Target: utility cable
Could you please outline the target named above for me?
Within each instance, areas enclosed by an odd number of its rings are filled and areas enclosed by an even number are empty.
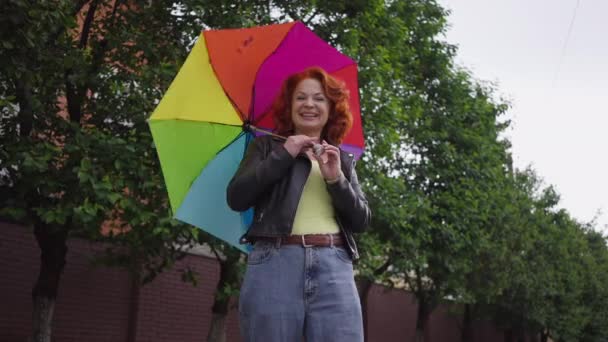
[[[559,60],[553,79],[552,84],[552,88],[555,86],[563,61],[567,48],[570,37],[573,30],[574,23],[576,18],[578,9],[580,4],[580,0],[577,0],[567,33],[566,38],[564,42]]]

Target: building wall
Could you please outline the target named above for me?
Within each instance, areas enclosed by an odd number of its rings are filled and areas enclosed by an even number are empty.
[[[414,296],[409,292],[388,289],[383,287],[374,285],[370,290],[367,300],[368,338],[371,341],[393,342],[412,341],[415,335],[415,331],[417,312]]]
[[[188,255],[171,269],[161,274],[152,282],[144,286],[137,292],[128,273],[121,269],[92,266],[90,260],[92,254],[102,246],[75,239],[68,242],[67,262],[60,284],[53,327],[53,342],[112,342],[127,341],[130,323],[135,330],[136,342],[178,341],[183,342],[205,341],[210,324],[214,290],[219,276],[219,266],[214,259],[198,255]],[[31,331],[31,290],[38,273],[40,254],[31,229],[0,222],[0,324],[0,342],[26,342]],[[370,342],[413,341],[416,321],[416,303],[412,294],[401,290],[393,290],[373,285],[368,296],[368,336]],[[451,342],[460,340],[459,320],[444,307],[440,307],[431,316],[429,334],[430,342]],[[478,341],[503,341],[503,335],[490,325],[484,324],[474,331]],[[227,322],[227,342],[239,341],[236,303],[233,303]],[[201,275],[197,288],[181,281],[180,270],[190,266]]]
[[[96,246],[77,240],[71,240],[68,245],[67,263],[61,279],[55,311],[53,333],[56,341],[126,341],[130,292],[130,281],[127,272],[118,269],[101,267],[92,267],[89,259],[92,251]],[[31,318],[32,302],[31,291],[38,274],[40,253],[31,229],[19,226],[0,223],[0,272],[3,276],[0,281],[0,341],[25,341],[31,330]]]

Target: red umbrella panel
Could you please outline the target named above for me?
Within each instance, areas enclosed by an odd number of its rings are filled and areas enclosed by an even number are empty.
[[[299,21],[285,24],[272,25],[247,29],[206,31],[204,34],[211,63],[220,83],[228,96],[236,106],[243,120],[248,120],[256,126],[270,130],[274,128],[273,119],[266,115],[279,91],[284,80],[292,74],[313,66],[319,66],[337,79],[344,81],[351,95],[349,104],[353,117],[353,126],[343,143],[342,148],[360,156],[364,147],[364,140],[360,112],[357,65],[352,59],[340,52],[320,38]]]

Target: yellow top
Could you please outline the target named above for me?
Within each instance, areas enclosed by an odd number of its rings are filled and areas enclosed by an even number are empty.
[[[296,213],[292,233],[294,235],[319,234],[333,234],[339,232],[339,227],[335,219],[335,214],[330,195],[327,190],[325,181],[322,175],[317,161],[312,160],[312,166],[311,171],[303,189]]]

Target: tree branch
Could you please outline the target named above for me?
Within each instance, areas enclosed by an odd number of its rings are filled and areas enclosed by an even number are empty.
[[[45,43],[47,44],[51,44],[57,40],[62,33],[66,30],[67,26],[66,25],[62,25],[56,29],[51,35],[49,35],[50,39]],[[76,16],[82,9],[84,6],[89,0],[79,0],[74,7],[71,13],[72,17]]]
[[[82,9],[84,6],[89,0],[79,0],[79,2],[75,5],[73,10],[72,12],[72,16],[76,16]]]
[[[75,84],[69,79],[73,71],[69,69],[66,73],[66,96],[68,104],[68,110],[71,122],[80,122],[82,115],[82,106],[86,92],[90,87],[90,80],[91,76],[97,73],[104,59],[103,57],[107,49],[108,43],[106,39],[102,38],[93,53],[91,64],[87,71],[85,81],[79,86]],[[97,8],[100,0],[96,0],[91,3],[84,22],[78,47],[83,50],[88,44],[92,26]],[[115,21],[115,16],[119,7],[122,2],[121,0],[115,0],[111,15],[111,21],[113,25]]]
[[[100,0],[94,0],[90,5],[88,10],[87,15],[83,24],[79,42],[79,48],[83,48],[87,46],[88,40],[90,33],[95,14],[99,1]]]
[[[304,19],[303,22],[306,26],[309,26],[310,23],[319,13],[318,9],[315,9],[311,15],[308,19]]]
[[[32,96],[31,87],[27,80],[27,76],[16,80],[16,97],[19,104],[19,109],[18,120],[19,126],[20,136],[24,137],[29,136],[33,128],[33,100]]]
[[[223,263],[224,261],[221,257],[219,253],[215,247],[213,245],[209,244],[209,248],[210,247],[212,252],[214,253],[217,259],[220,263]]]
[[[287,10],[286,12],[293,21],[300,21],[300,19],[298,15],[292,11]]]
[[[108,31],[110,31],[114,26],[116,22],[116,14],[120,5],[125,1],[122,0],[115,0],[114,3],[114,5],[112,9],[111,18],[111,27],[108,27]]]
[[[78,90],[76,85],[70,80],[70,76],[71,76],[73,72],[70,68],[65,72],[66,92],[66,100],[68,113],[70,120],[75,123],[79,123],[82,115],[82,100],[83,94],[80,94]]]
[[[386,271],[391,264],[392,262],[392,260],[390,256],[383,265],[373,271],[373,274],[375,277],[380,275]]]
[[[71,78],[73,72],[72,68],[65,71],[66,93],[66,99],[69,117],[71,122],[79,123],[82,116],[82,105],[86,87],[84,86],[78,86],[78,82],[74,82]],[[92,25],[99,0],[95,0],[90,4],[82,29],[78,45],[78,48],[83,49],[87,46],[88,41]]]

